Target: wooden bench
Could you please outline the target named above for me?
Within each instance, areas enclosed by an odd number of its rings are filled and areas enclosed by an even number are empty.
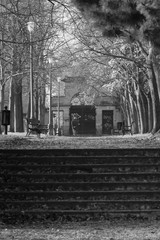
[[[132,136],[133,134],[133,128],[132,130],[133,124],[135,122],[132,122],[130,126],[125,125],[125,123],[123,122],[118,122],[117,124],[117,128],[115,129],[113,129],[113,134],[121,134],[125,135],[127,133],[131,133]]]
[[[47,134],[49,130],[48,125],[44,125],[40,124],[40,122],[34,119],[29,119],[27,122],[27,131],[26,136],[29,136],[31,134],[37,134],[37,135],[39,138],[41,133],[46,134]]]
[[[124,136],[126,133],[131,133],[129,134],[133,135],[133,128],[132,130],[133,126],[133,123],[135,122],[132,122],[131,125],[128,126],[123,123],[122,128],[122,132]]]
[[[122,134],[122,127],[123,123],[121,122],[117,122],[117,128],[115,129],[113,129],[113,135],[116,134]]]

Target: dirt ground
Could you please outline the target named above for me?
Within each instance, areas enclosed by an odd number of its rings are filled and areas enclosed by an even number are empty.
[[[94,221],[71,222],[65,223],[60,222],[41,223],[40,225],[34,222],[27,225],[5,225],[0,222],[0,240],[66,240],[140,240],[160,240],[160,220],[151,219],[129,219],[131,220],[118,219]],[[33,135],[26,137],[24,133],[8,133],[8,135],[0,135],[0,149],[58,149],[99,148],[107,149],[122,148],[160,148],[160,135],[158,134],[153,136],[149,134],[140,135],[110,136],[104,136],[100,137],[86,136],[71,137],[63,136],[48,136],[42,135],[40,139]]]
[[[35,225],[29,226],[21,226],[17,227],[13,226],[9,226],[1,227],[0,236],[1,240],[43,240],[160,240],[160,222],[155,221],[149,222],[151,221],[132,221],[124,221],[120,220],[118,221],[102,221],[90,222],[72,223],[74,222],[64,224],[58,223],[52,223],[48,226],[43,225],[39,226]]]
[[[147,134],[128,135],[122,136],[123,135],[105,136],[98,137],[96,136],[79,136],[75,137],[65,136],[50,136],[41,134],[41,137],[39,138],[35,135],[31,135],[28,137],[25,136],[25,133],[8,133],[8,135],[0,135],[0,149],[57,149],[71,149],[96,148],[100,149],[115,148],[160,148],[160,134],[155,135]]]

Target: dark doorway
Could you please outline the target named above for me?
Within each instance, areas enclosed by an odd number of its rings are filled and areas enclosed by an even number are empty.
[[[111,134],[111,132],[113,128],[113,110],[103,110],[102,113],[102,134]]]
[[[70,134],[72,135],[71,120],[71,115],[75,113],[76,113],[80,116],[79,120],[79,124],[77,132],[79,134],[95,134],[96,132],[96,110],[94,106],[84,105],[79,105],[77,106],[71,106],[70,109]]]

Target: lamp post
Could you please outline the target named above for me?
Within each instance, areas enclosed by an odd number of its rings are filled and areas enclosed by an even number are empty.
[[[50,66],[49,75],[50,85],[50,89],[49,93],[50,91],[49,98],[49,135],[53,135],[53,123],[52,108],[52,64],[53,60],[52,58],[48,58],[48,59]]]
[[[57,105],[58,109],[57,108],[58,112],[58,123],[57,126],[58,124],[57,128],[56,135],[61,136],[60,120],[60,86],[61,78],[59,77],[57,78],[58,86],[58,107]]]
[[[32,33],[34,30],[34,22],[30,21],[27,23],[27,27],[30,34],[30,119],[33,119],[34,117],[34,107],[33,92],[33,84],[34,86],[33,81],[33,52],[32,37]]]

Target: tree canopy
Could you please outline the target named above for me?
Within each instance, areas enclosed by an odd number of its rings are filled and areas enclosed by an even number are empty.
[[[130,40],[146,40],[152,42],[155,46],[160,47],[160,1],[158,0],[98,0],[87,1],[83,0],[72,0],[81,11],[82,11],[85,16],[89,16],[94,21],[96,25],[103,30],[104,36],[113,37],[122,36],[130,38]]]
[[[82,13],[84,17],[89,20],[92,25],[99,29],[107,40],[112,38],[114,41],[118,39],[126,39],[128,43],[134,46],[134,43],[138,45],[139,50],[145,57],[143,60],[138,54],[137,58],[139,61],[140,65],[133,66],[132,71],[128,74],[127,63],[120,63],[127,76],[128,79],[123,90],[123,106],[127,109],[125,104],[130,102],[134,92],[136,97],[137,107],[141,113],[143,108],[143,113],[151,111],[153,116],[153,125],[151,122],[151,118],[149,124],[152,125],[152,133],[153,133],[160,129],[160,113],[159,109],[160,99],[160,60],[160,2],[157,0],[96,0],[89,1],[81,0],[72,0],[72,1]],[[149,95],[144,97],[144,92],[140,90],[140,83],[148,83],[149,89]],[[147,74],[142,74],[142,69],[140,69],[146,65]],[[142,125],[145,118],[142,116],[140,125]],[[131,83],[129,79],[136,79]],[[129,55],[124,51],[125,57]],[[131,103],[128,109],[131,109]],[[150,100],[152,104],[148,104]],[[129,115],[130,111],[126,114]],[[150,105],[150,108],[146,107]]]

